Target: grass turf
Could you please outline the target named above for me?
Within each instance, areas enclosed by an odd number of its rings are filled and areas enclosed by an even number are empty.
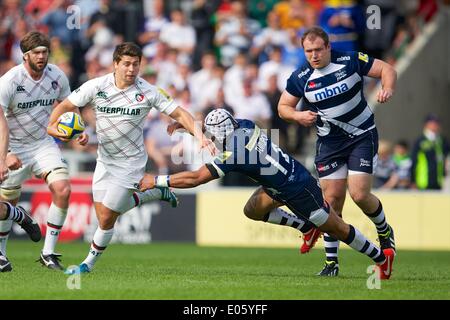
[[[368,290],[366,283],[369,275],[366,271],[371,262],[368,258],[351,250],[340,250],[340,275],[336,278],[326,278],[314,276],[322,267],[324,254],[322,249],[316,249],[306,255],[300,255],[296,249],[199,247],[189,244],[165,244],[131,245],[111,244],[100,259],[92,273],[80,276],[81,289],[70,290],[66,283],[78,284],[75,280],[60,272],[45,269],[36,262],[42,245],[23,241],[9,241],[8,254],[14,270],[8,273],[0,273],[0,300],[7,299],[116,299],[207,300],[211,299],[232,300],[236,299],[249,300],[378,299],[450,299],[450,252],[435,252],[399,251],[394,264],[394,272],[391,280],[381,282],[381,289]],[[87,253],[88,244],[84,243],[58,244],[58,250],[63,254],[62,261],[65,266],[81,263]]]

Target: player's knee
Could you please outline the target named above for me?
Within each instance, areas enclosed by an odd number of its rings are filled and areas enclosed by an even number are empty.
[[[69,199],[71,193],[71,189],[70,185],[68,181],[63,182],[59,183],[52,188],[53,195],[55,200],[59,202],[67,202]]]
[[[103,230],[108,230],[113,228],[115,224],[116,219],[113,216],[109,215],[102,215],[98,217],[98,226]]]
[[[259,218],[259,216],[256,212],[254,205],[249,201],[244,207],[244,210],[243,210],[246,217],[253,220],[261,220],[261,218]]]
[[[350,192],[350,195],[353,201],[357,204],[365,203],[367,201],[369,194],[369,193],[362,190],[355,190]]]
[[[330,212],[330,213],[326,222],[318,228],[322,231],[325,232],[338,239],[341,240],[345,239],[347,235],[346,232],[348,232],[347,224],[334,212]]]
[[[330,205],[332,207],[337,211],[341,211],[342,210],[338,210],[342,207],[345,198],[344,198],[338,195],[330,195],[332,196],[327,196],[326,199],[327,201]]]
[[[69,199],[71,192],[71,188],[69,183],[65,184],[64,185],[61,189],[60,188],[59,195],[60,197],[64,199]]]

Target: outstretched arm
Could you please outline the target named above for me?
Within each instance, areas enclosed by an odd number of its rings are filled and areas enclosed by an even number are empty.
[[[181,107],[177,107],[170,115],[171,118],[175,120],[198,140],[201,148],[207,147],[211,155],[214,155],[216,152],[215,148],[211,140],[207,139],[204,135],[202,131],[201,125],[195,122],[194,119],[190,113]]]
[[[139,190],[142,191],[156,187],[163,187],[186,188],[192,188],[218,178],[218,176],[214,176],[208,168],[207,165],[203,165],[199,170],[195,171],[186,171],[178,173],[171,175],[163,175],[157,176],[149,174],[145,174],[141,180],[139,184]]]
[[[367,76],[375,78],[381,79],[381,85],[382,87],[377,96],[377,101],[380,103],[384,103],[388,101],[392,96],[394,92],[396,84],[397,78],[397,73],[395,69],[389,64],[379,59],[375,59],[372,66],[368,72]]]

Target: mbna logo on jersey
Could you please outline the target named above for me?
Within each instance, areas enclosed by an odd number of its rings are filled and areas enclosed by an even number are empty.
[[[315,100],[318,101],[324,100],[331,97],[338,95],[345,92],[349,90],[349,89],[346,83],[342,83],[344,84],[334,86],[332,87],[327,87],[321,90],[315,91],[314,96]]]
[[[136,93],[135,98],[137,102],[142,102],[144,99],[144,95],[140,93],[138,94],[137,95]]]
[[[51,85],[54,90],[57,90],[59,86],[57,81],[53,81],[52,80]]]

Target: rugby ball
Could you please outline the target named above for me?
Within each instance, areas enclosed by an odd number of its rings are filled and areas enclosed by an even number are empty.
[[[66,112],[59,117],[58,131],[65,134],[66,138],[73,139],[79,136],[85,129],[85,125],[83,120],[79,114],[72,112]]]

